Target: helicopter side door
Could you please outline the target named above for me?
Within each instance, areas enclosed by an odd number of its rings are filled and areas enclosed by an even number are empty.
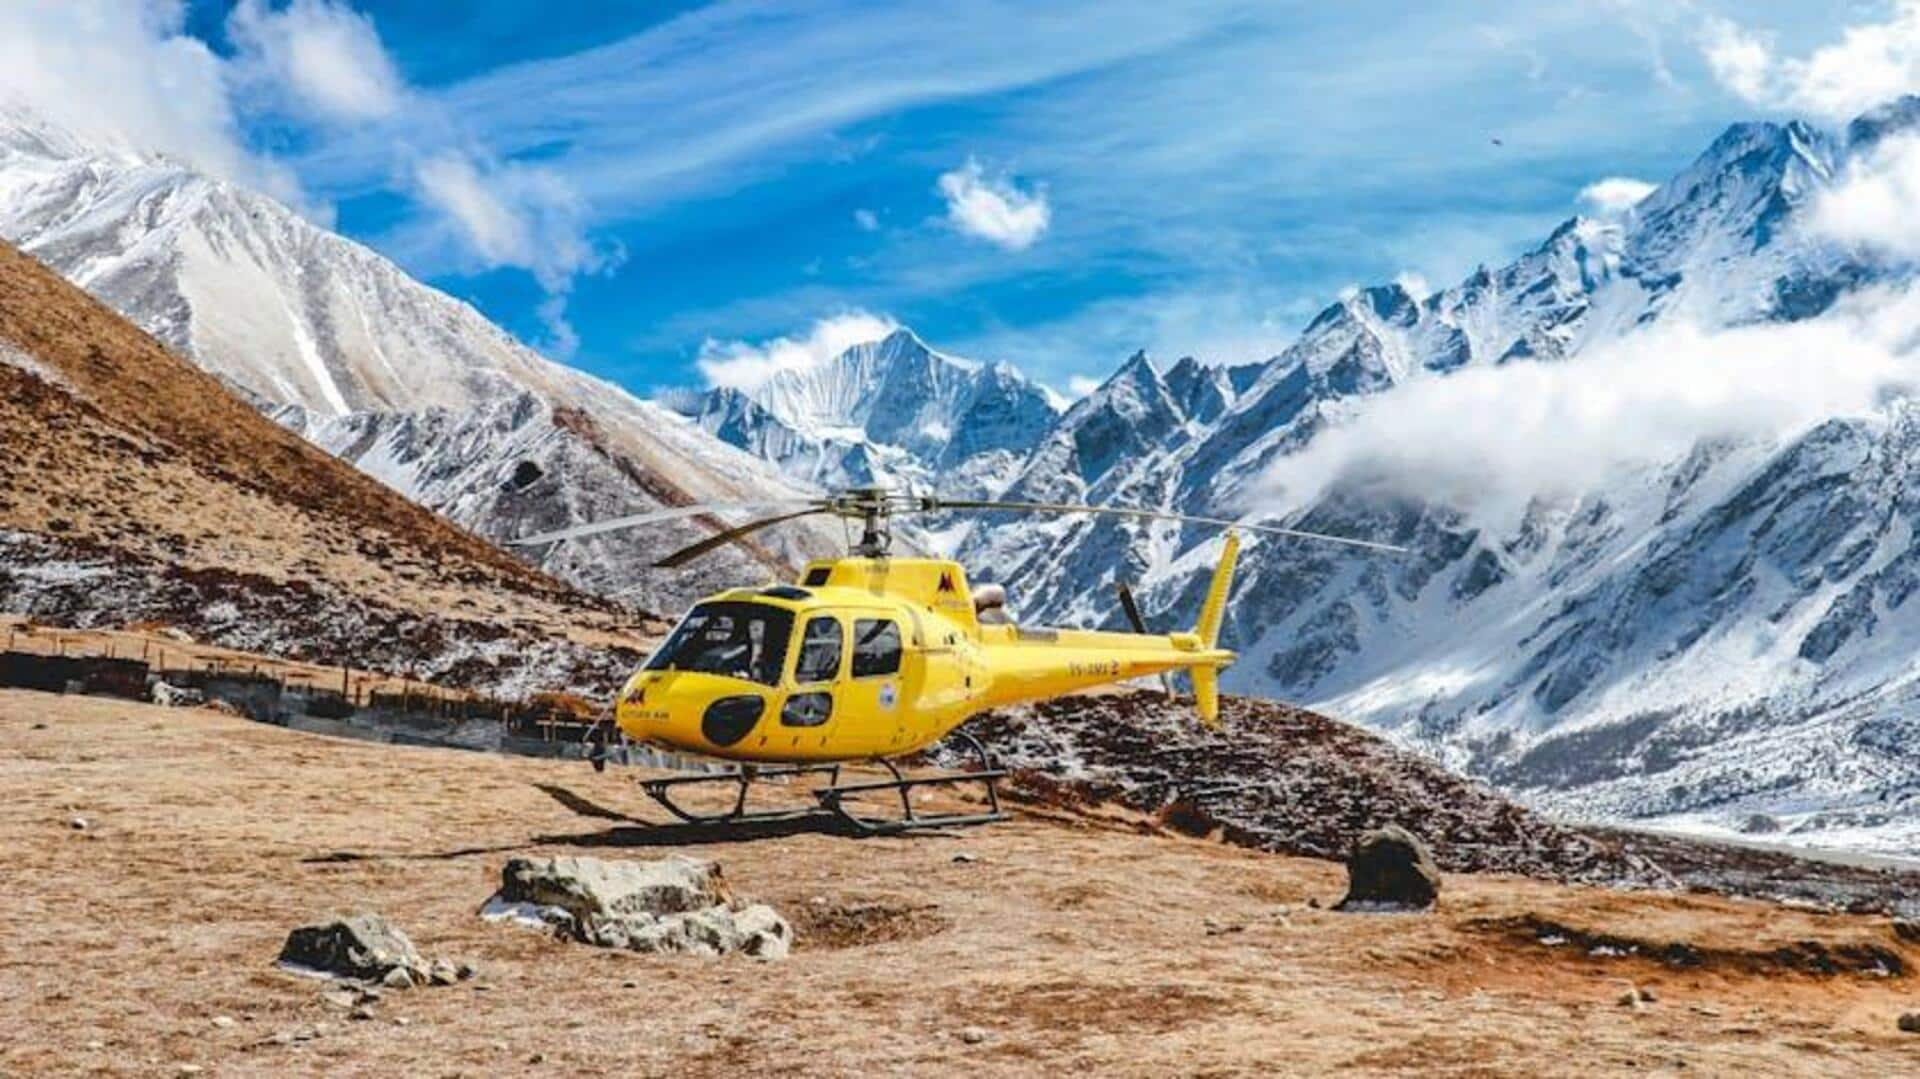
[[[912,703],[907,687],[907,630],[894,612],[881,610],[856,610],[848,612],[849,654],[845,677],[837,691],[841,724],[835,738],[852,753],[885,754],[908,741],[907,723]]]
[[[773,746],[794,750],[823,750],[834,737],[839,719],[838,685],[845,671],[845,623],[832,612],[818,612],[805,616],[796,632],[790,692],[782,706]]]

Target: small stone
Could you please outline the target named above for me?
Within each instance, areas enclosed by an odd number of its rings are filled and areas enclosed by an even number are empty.
[[[87,1042],[85,1047],[89,1050],[94,1051],[104,1050],[105,1046],[104,1040],[94,1039]]]
[[[413,987],[414,981],[412,973],[405,967],[393,967],[381,979],[380,984],[386,988],[399,989],[407,989]]]
[[[502,1052],[506,1052],[510,1050],[510,1046],[505,1041],[497,1041],[492,1044],[492,1048],[496,1051]]]
[[[200,1065],[189,1063],[181,1063],[176,1069],[178,1074],[183,1075],[197,1075],[201,1073],[203,1069]]]
[[[349,1009],[361,1002],[360,995],[350,988],[343,987],[327,990],[321,994],[322,1000],[329,1005],[344,1010]]]
[[[35,730],[43,730],[48,729],[48,724],[44,722],[36,722],[32,724],[30,729]]]
[[[970,1026],[963,1029],[960,1034],[961,1039],[965,1044],[976,1045],[985,1041],[987,1037],[986,1030],[976,1026]]]
[[[1638,1009],[1642,1003],[1639,990],[1630,988],[1619,995],[1616,1002],[1619,1006]]]
[[[952,861],[957,864],[971,864],[979,861],[978,855],[968,852],[961,852],[953,856]]]
[[[350,1018],[357,1021],[365,1021],[375,1019],[375,1013],[371,1006],[362,1004],[356,1007],[350,1012]]]
[[[326,1034],[330,1029],[330,1025],[325,1022],[316,1022],[311,1029],[312,1036],[317,1037]]]
[[[410,1025],[410,1018],[403,1016],[397,1016],[392,1021],[394,1026],[399,1027],[405,1027]]]
[[[639,981],[630,979],[622,982],[620,986],[624,989],[638,989],[640,985]]]
[[[536,1052],[529,1055],[527,1059],[527,1063],[532,1064],[539,1064],[544,1062],[546,1058],[544,1054],[540,1052]]]
[[[493,986],[489,984],[477,984],[472,985],[472,989],[477,992],[485,992],[493,990]]]
[[[1902,1014],[1897,1021],[1897,1028],[1903,1032],[1920,1034],[1920,1012]]]
[[[458,979],[458,969],[452,961],[445,958],[434,959],[429,968],[428,975],[431,984],[444,986],[454,984]]]
[[[1637,994],[1640,1001],[1644,1003],[1651,1003],[1656,1002],[1658,998],[1652,989],[1642,987],[1637,990]]]
[[[456,973],[457,980],[466,981],[478,976],[478,967],[469,961],[462,961],[457,964]]]
[[[216,1015],[210,1020],[213,1026],[220,1029],[229,1029],[236,1025],[236,1021],[233,1017],[225,1015]]]
[[[90,822],[83,816],[75,816],[69,819],[69,827],[74,830],[79,831],[86,831],[90,826]]]

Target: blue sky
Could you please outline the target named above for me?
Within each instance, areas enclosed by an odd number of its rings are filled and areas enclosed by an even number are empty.
[[[493,2],[451,6],[366,0],[242,1],[86,0],[146,6],[153,37],[198,39],[221,65],[238,149],[291,200],[482,310],[521,338],[642,392],[731,370],[713,361],[783,336],[800,346],[892,319],[956,354],[1013,361],[1060,390],[1104,374],[1134,349],[1239,363],[1273,354],[1344,286],[1412,275],[1445,286],[1483,262],[1510,258],[1580,207],[1582,189],[1609,176],[1659,181],[1679,168],[1731,120],[1808,111],[1802,99],[1744,80],[1735,44],[1753,43],[1775,67],[1911,12],[1897,3],[1267,3],[655,4]]]

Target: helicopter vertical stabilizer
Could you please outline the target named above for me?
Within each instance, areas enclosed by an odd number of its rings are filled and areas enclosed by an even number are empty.
[[[1239,539],[1235,532],[1227,531],[1223,551],[1207,591],[1195,631],[1203,648],[1210,649],[1215,648],[1230,589],[1239,551]]]
[[[1203,649],[1215,650],[1237,561],[1240,540],[1235,532],[1227,531],[1221,558],[1210,582],[1195,631]],[[1202,722],[1210,726],[1217,726],[1219,709],[1219,667],[1209,664],[1199,664],[1190,669],[1196,707]]]

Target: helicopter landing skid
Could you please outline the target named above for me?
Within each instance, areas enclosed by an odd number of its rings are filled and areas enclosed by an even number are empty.
[[[996,782],[1008,773],[994,767],[981,742],[966,732],[956,731],[953,736],[962,740],[979,762],[979,769],[916,777],[907,777],[889,760],[879,758],[878,763],[887,769],[893,779],[843,785],[836,782],[813,792],[821,807],[831,812],[862,835],[892,835],[915,830],[984,824],[1009,819],[999,804]],[[918,813],[912,803],[912,793],[917,787],[956,786],[979,782],[985,789],[987,807],[983,813]],[[847,797],[881,792],[898,792],[902,814],[897,817],[875,817],[856,812],[846,802]]]
[[[789,821],[815,815],[820,811],[812,807],[757,810],[749,811],[746,807],[748,791],[755,779],[795,778],[821,774],[827,775],[829,786],[839,783],[839,765],[829,764],[784,766],[756,769],[737,769],[726,773],[684,776],[642,781],[641,786],[646,794],[679,820],[691,824],[708,824]],[[717,813],[701,813],[690,810],[674,801],[670,792],[678,788],[729,783],[735,784],[735,800],[730,810]]]

